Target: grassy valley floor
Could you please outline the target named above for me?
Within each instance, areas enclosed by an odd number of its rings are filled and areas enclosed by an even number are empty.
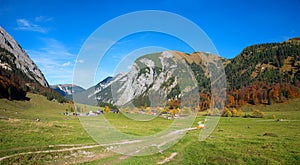
[[[249,105],[242,108],[245,113],[252,108],[258,109],[266,113],[265,118],[260,119],[252,118],[230,118],[222,117],[218,125],[209,138],[204,141],[198,141],[200,130],[194,130],[190,131],[177,143],[167,150],[153,155],[136,157],[117,154],[110,151],[96,143],[86,132],[83,128],[79,120],[76,116],[65,116],[61,114],[70,105],[51,102],[41,96],[33,94],[29,94],[30,101],[9,101],[5,99],[0,99],[0,140],[1,144],[0,149],[0,164],[81,164],[194,164],[300,164],[300,99],[295,99],[283,104],[276,104],[268,106],[253,106]],[[173,121],[161,118],[157,118],[151,122],[143,122],[133,121],[120,114],[105,114],[106,119],[121,131],[130,134],[141,136],[148,135],[159,132],[166,128]],[[197,117],[193,126],[196,126],[198,121],[205,121],[204,115]],[[34,121],[37,118],[41,120],[38,122]]]

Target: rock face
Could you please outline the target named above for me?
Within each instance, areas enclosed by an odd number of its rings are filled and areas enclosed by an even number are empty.
[[[202,100],[202,107],[207,108],[210,104],[213,97],[219,97],[214,100],[214,104],[218,103],[221,109],[223,104],[222,100],[226,97],[226,92],[237,97],[246,98],[244,90],[252,90],[253,84],[259,84],[256,82],[264,82],[267,87],[260,91],[259,96],[267,97],[270,86],[278,83],[285,86],[287,91],[293,95],[292,89],[297,89],[294,91],[299,91],[300,81],[300,38],[294,38],[281,43],[275,43],[259,44],[247,47],[237,56],[232,59],[227,59],[207,53],[201,52],[195,52],[190,54],[173,51],[167,51],[159,53],[155,53],[142,56],[135,60],[129,72],[125,73],[121,73],[113,77],[110,77],[89,89],[84,93],[80,93],[75,101],[76,102],[88,104],[97,104],[97,102],[104,102],[114,104],[118,106],[127,105],[132,103],[136,106],[142,107],[145,106],[152,106],[153,102],[163,105],[166,100],[170,99],[171,102],[177,99],[182,103],[184,95],[188,95],[197,88],[200,96],[194,95],[196,100],[199,96],[200,103]],[[230,91],[237,91],[241,89],[241,94],[231,94]],[[249,100],[241,100],[246,102],[251,103]],[[292,85],[288,88],[286,84]],[[286,91],[284,95],[289,95]]]
[[[250,85],[256,82],[263,82],[267,84],[282,83],[288,83],[299,87],[300,77],[300,38],[294,38],[281,43],[276,43],[260,44],[247,47],[237,56],[230,60],[222,58],[216,55],[200,52],[196,52],[189,54],[173,51],[166,51],[159,53],[150,54],[142,56],[136,59],[129,72],[120,74],[91,88],[85,97],[91,99],[95,102],[106,102],[120,106],[132,103],[138,106],[148,105],[155,103],[164,104],[165,99],[174,98],[180,98],[182,102],[183,93],[187,93],[197,88],[200,93],[205,94],[209,94],[214,93],[225,98],[224,93],[217,93],[227,89],[239,89]]]
[[[155,106],[164,105],[169,98],[181,98],[189,95],[193,98],[192,92],[198,93],[198,82],[204,83],[204,81],[209,81],[209,72],[206,70],[208,63],[212,63],[216,58],[220,61],[218,56],[210,55],[197,52],[189,55],[184,53],[173,51],[164,51],[164,52],[145,55],[137,58],[131,67],[130,71],[126,73],[121,73],[113,77],[109,77],[95,86],[87,90],[84,97],[81,92],[79,99],[75,100],[76,102],[87,103],[87,102],[80,102],[86,98],[90,98],[87,100],[93,100],[93,104],[97,102],[106,102],[120,106],[133,103],[136,106],[142,106],[146,104],[149,106]],[[204,74],[194,73],[199,71]],[[88,102],[89,105],[92,102]]]
[[[176,97],[180,97],[179,82],[185,82],[188,80],[193,83],[188,84],[184,84],[184,86],[181,86],[181,90],[188,88],[192,89],[196,88],[195,86],[196,82],[192,74],[191,70],[188,70],[187,65],[185,61],[181,61],[180,56],[176,56],[175,54],[170,51],[165,51],[165,52],[147,55],[138,58],[132,66],[130,71],[126,75],[122,76],[119,80],[111,84],[111,89],[112,93],[113,103],[117,105],[123,105],[132,101],[136,104],[147,104],[148,101],[150,105],[154,103],[154,98],[156,104],[163,104],[166,99],[170,98],[170,95],[176,95]],[[101,101],[101,93],[99,93],[96,98]],[[178,88],[175,93],[171,93],[173,88]]]
[[[10,62],[1,60],[0,63],[0,69],[4,69],[10,71],[17,69],[24,73],[28,78],[39,83],[41,85],[45,87],[49,87],[49,85],[44,76],[40,70],[36,65],[29,57],[28,55],[14,39],[1,27],[0,28],[0,47],[11,53],[14,57],[5,58],[11,61],[8,61]],[[14,66],[10,65],[12,64],[16,65]]]

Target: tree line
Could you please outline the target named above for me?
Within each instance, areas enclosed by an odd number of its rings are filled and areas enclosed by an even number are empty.
[[[31,79],[23,72],[19,69],[17,67],[15,63],[14,64],[15,58],[15,56],[11,53],[5,49],[0,47],[0,62],[2,63],[6,63],[9,68],[9,69],[0,68],[0,98],[6,98],[10,100],[28,100],[27,96],[26,98],[26,92],[30,92],[43,95],[47,97],[47,99],[51,101],[55,100],[61,103],[68,102],[69,102],[69,100],[65,98],[55,91],[49,88],[45,87],[41,85],[35,80]]]

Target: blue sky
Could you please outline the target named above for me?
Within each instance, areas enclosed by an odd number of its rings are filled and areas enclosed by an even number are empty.
[[[79,52],[83,44],[94,31],[100,26],[111,19],[130,12],[145,10],[162,10],[172,12],[182,16],[197,24],[207,34],[214,44],[218,51],[220,56],[228,58],[232,58],[238,54],[245,47],[253,44],[271,42],[281,42],[289,38],[300,36],[300,0],[285,0],[279,1],[273,0],[259,1],[261,0],[243,1],[219,1],[189,0],[185,1],[179,0],[161,0],[143,1],[139,0],[93,1],[75,1],[67,0],[63,1],[53,0],[49,1],[27,0],[0,0],[0,25],[13,36],[26,51],[42,71],[50,84],[67,83],[72,83],[73,69]],[[115,66],[129,53],[142,47],[149,46],[161,46],[165,48],[191,53],[192,49],[172,37],[156,33],[142,33],[130,36],[123,39],[111,49],[101,62],[108,65],[96,73],[95,83],[109,75],[113,74]],[[89,86],[85,84],[81,85],[85,87]]]

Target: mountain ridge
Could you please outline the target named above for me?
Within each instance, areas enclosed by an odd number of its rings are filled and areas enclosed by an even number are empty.
[[[67,102],[67,99],[64,98],[59,94],[50,88],[48,83],[40,69],[37,66],[30,58],[26,52],[22,48],[1,26],[0,28],[0,98],[6,98],[10,100],[27,100],[26,94],[29,92],[40,94],[46,96],[48,100],[55,100],[59,102]]]
[[[233,97],[235,103],[227,104],[234,106],[239,106],[248,103],[269,103],[271,98],[277,102],[281,102],[290,97],[296,97],[300,94],[297,90],[300,79],[300,49],[299,38],[294,38],[283,42],[277,43],[273,43],[257,44],[249,46],[243,49],[239,55],[232,59],[219,58],[223,65],[227,76],[228,92],[228,96],[227,101]],[[161,64],[155,65],[160,58],[157,52],[151,55],[144,55],[138,58],[132,68],[139,68],[133,74],[132,83],[126,86],[134,86],[133,90],[127,90],[126,94],[127,102],[134,102],[140,106],[148,102],[146,96],[148,91],[158,87],[151,83],[158,77],[152,76],[167,71],[163,69]],[[200,94],[200,98],[201,104],[209,104],[209,89],[211,84],[207,67],[208,62],[214,55],[208,54],[201,52],[196,52],[189,54],[173,51],[167,51],[178,57],[184,59],[191,68],[198,83]],[[111,93],[112,89],[110,83],[100,90],[99,85],[92,87],[89,94],[89,98],[93,98],[95,105],[97,101],[99,102],[117,103],[114,99]],[[165,86],[171,88],[166,91],[168,98],[178,98],[181,92],[175,82],[178,80],[168,77],[165,80],[162,76],[160,79]],[[116,86],[118,90],[122,90],[124,85],[124,81],[130,80],[123,75],[117,79],[123,80]],[[280,94],[285,96],[278,99],[273,92],[281,88]],[[140,86],[133,85],[139,80],[142,75],[144,84]],[[241,97],[245,97],[242,103],[238,97]],[[254,89],[262,93],[255,93]],[[247,93],[253,98],[248,98]],[[264,89],[258,87],[260,84]],[[158,88],[162,90],[167,90],[162,88]],[[138,67],[140,64],[142,67]],[[259,82],[264,82],[263,84]]]
[[[71,95],[75,92],[81,92],[85,90],[85,89],[79,86],[71,84],[57,84],[53,85],[49,85],[51,86],[49,87],[53,89],[62,95],[63,96]]]
[[[105,102],[113,104],[122,105],[132,102],[137,105],[145,104],[149,105],[149,98],[146,96],[150,94],[158,96],[164,96],[156,101],[165,100],[174,97],[183,97],[184,94],[180,93],[180,91],[188,92],[196,88],[197,80],[202,80],[201,74],[194,77],[191,70],[188,66],[193,64],[198,66],[197,69],[202,71],[203,75],[208,76],[208,72],[205,68],[210,63],[215,63],[220,58],[216,55],[209,55],[206,53],[200,52],[196,52],[190,55],[185,54],[185,56],[181,55],[185,53],[174,51],[165,51],[163,52],[148,54],[140,57],[136,59],[129,72],[115,76],[109,83],[94,86],[94,91],[92,88],[89,94],[84,98],[93,98],[93,100],[100,102]],[[81,95],[76,102],[80,102],[84,100]],[[135,97],[139,97],[142,101],[141,101]],[[206,78],[206,83],[208,82]]]
[[[10,60],[14,60],[12,61],[16,66],[16,67],[26,74],[26,76],[33,80],[34,81],[36,81],[41,85],[45,87],[49,87],[49,85],[46,79],[41,71],[37,66],[30,58],[29,56],[15,40],[0,26],[0,47],[5,49],[9,52],[13,54],[15,58]],[[8,66],[8,64],[2,61],[0,66],[4,69],[6,69],[11,70],[12,68]]]

